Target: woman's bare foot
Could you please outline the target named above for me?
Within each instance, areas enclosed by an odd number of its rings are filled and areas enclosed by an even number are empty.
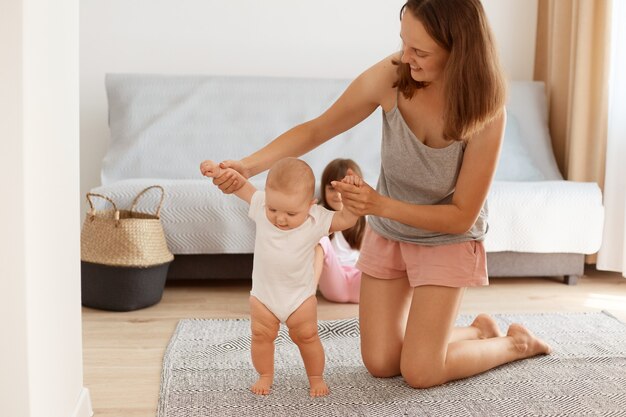
[[[328,395],[331,392],[322,377],[314,376],[309,376],[310,390],[310,397],[320,397]]]
[[[515,346],[518,350],[525,358],[534,356],[540,354],[549,354],[552,350],[550,346],[545,342],[538,338],[522,325],[517,323],[511,324],[507,332],[507,335],[513,338]]]
[[[471,324],[470,326],[479,329],[479,339],[484,339],[496,337],[500,337],[505,336],[500,330],[495,320],[490,316],[486,314],[479,314]]]
[[[270,393],[270,389],[273,382],[273,376],[260,376],[256,383],[251,386],[250,389],[254,394],[261,395],[267,395]]]

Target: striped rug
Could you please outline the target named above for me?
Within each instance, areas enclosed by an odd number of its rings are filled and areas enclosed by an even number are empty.
[[[276,373],[271,395],[257,396],[249,392],[249,387],[257,377],[250,360],[250,333],[248,320],[180,320],[164,357],[157,417],[300,416],[553,416],[626,416],[626,325],[606,313],[546,313],[542,314],[503,314],[494,316],[504,331],[513,322],[522,322],[538,336],[549,342],[555,351],[551,354],[511,363],[477,376],[425,390],[412,389],[399,378],[378,379],[369,375],[360,359],[358,319],[319,321],[319,329],[326,356],[325,378],[331,390],[329,397],[309,399],[307,380],[298,350],[289,338],[286,328],[282,327],[276,343]],[[468,325],[473,317],[460,316],[458,325]]]

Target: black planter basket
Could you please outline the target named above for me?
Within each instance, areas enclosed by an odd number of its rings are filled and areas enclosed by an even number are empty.
[[[131,267],[121,267],[90,263],[81,261],[82,304],[87,307],[112,311],[130,311],[148,307],[157,303],[161,300],[169,267],[171,262],[145,268]]]
[[[167,276],[168,269],[174,257],[168,248],[160,218],[160,210],[165,194],[163,187],[156,185],[146,188],[138,193],[131,204],[130,210],[120,210],[113,200],[103,194],[87,193],[90,210],[84,221],[81,233],[81,266],[82,304],[87,307],[115,311],[129,311],[147,307],[157,303],[161,300]],[[139,199],[152,188],[161,191],[155,214],[139,212],[136,209]],[[96,210],[92,198],[102,198],[111,204],[113,210]]]

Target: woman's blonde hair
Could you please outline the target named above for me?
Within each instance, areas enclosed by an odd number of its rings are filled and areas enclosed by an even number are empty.
[[[506,87],[493,36],[480,0],[408,0],[400,9],[400,19],[408,11],[423,24],[425,29],[435,42],[450,53],[444,72],[444,96],[446,100],[443,117],[444,122],[443,137],[449,140],[465,140],[478,131],[487,123],[500,114],[505,103]],[[417,89],[426,87],[429,83],[416,81],[412,79],[409,65],[394,59],[393,63],[398,66],[397,71],[398,78],[393,86],[398,88],[405,98],[410,99]]]

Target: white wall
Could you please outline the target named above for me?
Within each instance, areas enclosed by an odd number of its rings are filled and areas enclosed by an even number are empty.
[[[371,65],[399,48],[399,10],[404,0],[318,0],[314,2],[298,0],[241,0],[234,2],[221,0],[81,0],[80,86],[81,105],[81,195],[100,183],[99,170],[108,142],[107,105],[104,87],[104,74],[108,72],[184,73],[218,75],[255,75],[342,78],[352,78]],[[498,40],[504,65],[512,79],[533,79],[537,0],[483,0]]]
[[[27,321],[25,267],[26,269],[24,231],[25,215],[23,159],[22,128],[22,96],[21,89],[22,67],[21,63],[22,13],[20,1],[10,1],[3,5],[0,17],[0,96],[0,191],[2,195],[0,207],[0,219],[11,219],[4,224],[3,237],[0,242],[0,327],[3,336],[0,347],[0,415],[28,416],[29,410],[29,397]]]
[[[508,77],[512,80],[533,80],[536,36],[538,0],[482,0],[498,45],[500,58]]]
[[[3,0],[0,16],[0,132],[2,150],[0,154],[0,217],[3,227],[0,242],[0,315],[2,334],[0,346],[0,415],[10,417],[85,417],[91,414],[88,391],[83,388],[79,253],[79,209],[78,24],[78,0]]]

